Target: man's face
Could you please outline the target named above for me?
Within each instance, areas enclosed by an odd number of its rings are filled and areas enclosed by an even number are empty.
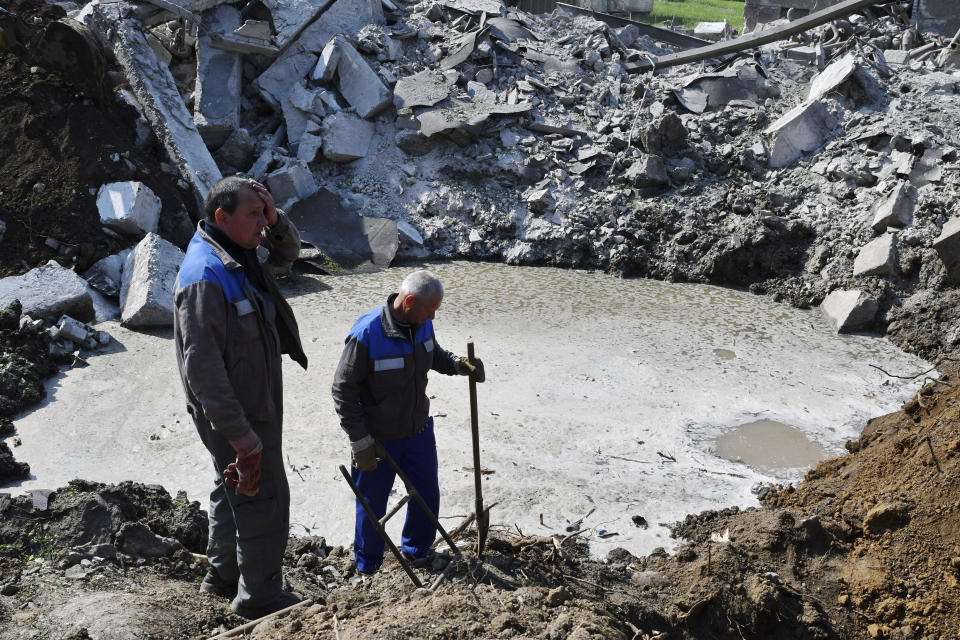
[[[442,295],[438,295],[431,298],[419,299],[409,294],[404,301],[404,306],[408,321],[412,324],[417,325],[421,324],[428,320],[433,320],[437,311],[441,305],[443,297]]]
[[[264,214],[264,202],[252,189],[242,188],[238,195],[238,203],[235,211],[231,214],[219,209],[216,214],[217,226],[234,242],[241,247],[248,249],[256,248],[261,242],[261,230],[267,226],[267,221]]]

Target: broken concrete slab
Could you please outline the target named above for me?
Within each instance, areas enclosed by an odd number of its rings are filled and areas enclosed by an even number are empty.
[[[493,16],[502,16],[506,14],[506,4],[501,0],[443,0],[439,3],[446,7],[463,13],[467,13],[473,15],[479,15],[483,13]]]
[[[22,312],[34,318],[57,318],[63,315],[69,315],[84,322],[94,320],[94,309],[87,283],[72,270],[61,266],[53,260],[45,265],[35,268],[20,276],[13,276],[0,279],[0,308],[4,308],[18,298],[22,305]]]
[[[849,333],[869,328],[874,323],[879,306],[877,300],[860,290],[835,290],[824,299],[820,306],[822,311],[833,328],[839,333]]]
[[[732,36],[732,26],[726,21],[720,22],[699,22],[695,25],[693,35],[698,38],[715,42],[727,39]]]
[[[438,70],[428,69],[413,75],[400,78],[394,88],[394,104],[397,109],[432,106],[448,98],[452,88],[456,83],[456,79],[451,79]]]
[[[275,62],[254,81],[261,96],[276,109],[280,109],[292,83],[302,80],[316,65],[319,56],[311,52],[298,50],[294,53],[281,54]]]
[[[296,88],[283,96],[281,103],[281,109],[284,117],[286,137],[292,149],[296,149],[302,136],[306,133],[314,134],[319,131],[320,125],[314,118],[312,113],[296,107],[293,101],[300,97]]]
[[[558,134],[569,137],[583,137],[588,135],[586,126],[581,127],[577,124],[567,119],[563,119],[555,116],[537,116],[531,122],[526,125],[529,130],[547,134]]]
[[[370,67],[359,52],[348,42],[344,40],[339,44],[340,58],[337,67],[338,88],[346,100],[355,108],[358,115],[363,118],[371,118],[391,105],[393,97],[392,92],[385,86],[380,78]]]
[[[323,136],[315,135],[308,133],[304,133],[300,138],[297,148],[297,159],[308,164],[315,161],[318,153],[323,144]]]
[[[549,189],[544,188],[532,190],[524,196],[524,201],[528,203],[528,208],[535,213],[543,213],[553,208],[556,202]]]
[[[97,197],[97,206],[101,224],[121,233],[135,235],[156,231],[163,202],[145,185],[137,180],[104,184],[100,187]]]
[[[203,28],[197,42],[197,73],[194,102],[194,121],[201,136],[209,146],[215,147],[223,143],[239,125],[242,60],[239,53],[214,47],[211,35],[215,33],[229,33],[240,26],[240,12],[233,6],[223,5],[205,14],[203,18]]]
[[[318,186],[312,173],[303,161],[295,161],[265,176],[266,184],[278,205],[286,209],[294,202],[308,197],[317,191]]]
[[[235,33],[227,34],[211,34],[211,46],[218,49],[243,54],[273,56],[280,52],[279,48],[267,41],[255,38],[244,37]]]
[[[316,82],[329,82],[333,80],[341,56],[339,43],[343,41],[342,36],[335,36],[325,46],[320,55],[316,65],[311,75],[311,79]]]
[[[811,81],[807,100],[816,100],[822,98],[842,85],[852,77],[857,68],[857,53],[849,53],[828,66]]]
[[[802,103],[789,111],[768,127],[763,133],[769,137],[769,156],[768,165],[772,168],[780,168],[788,166],[800,158],[803,154],[821,148],[836,125],[836,120],[821,101],[815,100]]]
[[[197,200],[197,209],[202,211],[202,203],[211,185],[222,177],[220,172],[198,131],[191,115],[185,106],[169,68],[159,64],[142,32],[140,24],[135,20],[121,17],[118,6],[99,4],[90,13],[91,23],[103,41],[109,43],[157,138],[165,147],[170,158],[192,189]]]
[[[871,225],[873,229],[879,233],[885,231],[890,227],[902,228],[911,225],[913,218],[913,213],[917,203],[918,193],[916,189],[908,183],[903,182],[897,185],[891,193],[876,207]]]
[[[531,103],[522,103],[514,105],[494,104],[453,99],[448,106],[434,107],[425,111],[418,116],[421,134],[427,138],[439,134],[448,137],[458,144],[465,145],[474,139],[482,130],[485,123],[494,115],[511,115],[526,112],[534,108]]]
[[[120,294],[121,324],[127,327],[137,327],[172,326],[174,310],[173,303],[176,279],[184,254],[179,248],[155,234],[151,233],[139,242],[127,257],[123,268]]]
[[[371,218],[360,216],[357,212],[344,208],[338,196],[327,189],[321,189],[310,197],[294,204],[287,212],[300,233],[302,239],[320,249],[328,256],[343,266],[352,269],[368,265],[387,267],[393,259],[399,246],[398,227],[395,221],[384,218]]]
[[[735,100],[743,100],[758,103],[769,97],[777,97],[780,93],[779,88],[765,77],[762,67],[752,62],[746,62],[717,73],[697,75],[674,93],[686,109],[698,114],[710,109],[721,107]]]
[[[873,240],[863,247],[855,259],[853,272],[854,276],[893,275],[897,275],[898,271],[896,233],[887,233]]]
[[[375,130],[374,124],[345,112],[339,112],[324,119],[322,128],[323,148],[324,157],[334,162],[350,162],[366,156]]]
[[[951,281],[960,283],[960,217],[953,217],[945,223],[939,235],[933,242],[933,247],[942,261]]]
[[[246,19],[243,24],[234,30],[234,34],[243,37],[267,41],[271,40],[273,36],[272,30],[268,21],[254,20]]]
[[[95,263],[83,273],[83,278],[95,289],[108,296],[118,296],[122,280],[122,272],[125,259],[132,249],[126,249],[115,254],[103,258]]]
[[[624,174],[625,179],[631,184],[639,188],[660,188],[668,185],[669,181],[663,161],[659,156],[644,154],[639,158],[635,159],[634,161]]]

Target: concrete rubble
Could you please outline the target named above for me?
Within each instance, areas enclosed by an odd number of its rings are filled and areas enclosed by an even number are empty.
[[[866,329],[872,326],[878,310],[878,301],[861,290],[837,290],[830,293],[821,304],[821,309],[832,327],[839,333],[850,333]]]
[[[128,327],[144,327],[173,326],[173,298],[177,274],[184,255],[182,250],[155,234],[148,234],[126,258],[122,273],[122,281],[120,293],[121,323]]]
[[[862,248],[854,261],[853,276],[890,275],[898,275],[896,233],[886,233],[873,240]]]
[[[16,299],[22,303],[23,313],[35,318],[51,318],[68,315],[83,321],[94,320],[94,308],[89,289],[85,281],[72,270],[51,261],[45,265],[35,268],[21,276],[13,276],[0,279],[0,308],[4,308]]]
[[[97,196],[97,204],[101,224],[123,234],[134,235],[156,232],[162,207],[162,201],[144,183],[133,181],[104,184],[99,190]]]

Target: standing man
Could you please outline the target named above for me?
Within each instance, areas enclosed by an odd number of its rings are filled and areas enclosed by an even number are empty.
[[[232,599],[231,610],[248,619],[258,618],[298,602],[296,594],[282,591],[281,564],[288,537],[289,493],[281,449],[283,412],[281,354],[288,354],[306,370],[307,363],[292,310],[282,296],[271,273],[288,268],[299,255],[299,234],[286,215],[275,207],[271,194],[258,182],[230,176],[213,184],[204,202],[205,215],[189,245],[179,273],[175,293],[174,337],[179,371],[186,394],[188,410],[204,445],[213,457],[216,486],[210,495],[208,555],[211,565],[199,589]],[[262,245],[270,254],[265,264],[259,264],[256,248]]]
[[[432,321],[443,299],[443,286],[432,272],[422,270],[405,277],[398,293],[391,294],[384,305],[365,314],[357,321],[347,338],[332,388],[336,409],[351,443],[353,462],[352,477],[378,517],[384,516],[396,472],[388,465],[377,465],[377,445],[385,448],[409,478],[431,510],[436,514],[439,507],[438,466],[433,424],[426,392],[428,371],[432,369],[447,375],[475,375],[478,382],[484,381],[483,365],[477,358],[472,366],[466,358],[455,358],[436,343]],[[362,574],[373,574],[382,564],[385,545],[357,500],[354,550],[357,569]],[[427,558],[435,537],[435,527],[419,505],[412,501],[408,505],[402,536],[402,552],[410,559]]]

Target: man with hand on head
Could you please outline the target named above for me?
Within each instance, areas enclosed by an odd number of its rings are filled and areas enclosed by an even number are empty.
[[[307,363],[292,310],[280,292],[272,273],[287,269],[299,255],[299,233],[284,213],[276,208],[271,194],[259,182],[230,176],[213,184],[204,202],[205,215],[189,245],[177,278],[175,293],[174,336],[178,365],[190,412],[201,440],[213,457],[216,488],[210,493],[208,556],[211,564],[200,590],[232,598],[231,608],[244,618],[258,618],[296,603],[300,598],[282,590],[281,564],[288,537],[289,493],[282,455],[282,424],[283,412],[281,354],[287,354],[306,370]],[[261,245],[268,251],[267,261],[261,265],[256,252]]]
[[[367,313],[356,322],[347,339],[332,386],[333,397],[342,427],[349,437],[353,456],[352,477],[378,517],[384,517],[395,474],[388,464],[378,464],[378,446],[385,448],[411,481],[430,509],[436,514],[439,507],[438,470],[436,444],[426,388],[428,370],[450,375],[474,375],[479,383],[484,381],[483,364],[476,358],[472,364],[465,358],[456,358],[437,344],[431,322],[443,299],[443,286],[432,272],[422,270],[406,276],[398,292],[389,296],[385,304]],[[357,570],[363,574],[373,574],[382,564],[385,545],[357,500],[354,549]],[[415,501],[409,501],[402,536],[402,553],[413,560],[425,558],[430,554],[436,531],[434,525]]]

